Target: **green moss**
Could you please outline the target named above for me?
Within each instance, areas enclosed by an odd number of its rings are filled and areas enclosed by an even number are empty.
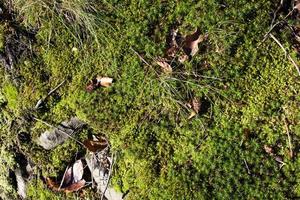
[[[20,10],[23,1],[18,1],[16,9],[24,19],[22,23],[26,26],[30,25],[39,27],[36,43],[32,47],[35,52],[35,57],[22,58],[22,62],[18,63],[18,75],[23,78],[21,85],[17,87],[10,83],[8,78],[1,71],[2,92],[7,102],[6,114],[13,118],[26,111],[54,125],[76,115],[90,126],[74,137],[82,142],[90,133],[107,135],[117,156],[113,183],[125,193],[129,189],[128,199],[262,199],[269,198],[274,199],[295,198],[299,196],[298,179],[300,175],[298,154],[292,158],[288,157],[289,146],[285,126],[287,121],[295,152],[300,135],[299,82],[294,66],[285,58],[280,47],[270,39],[259,45],[271,21],[270,11],[276,9],[270,1],[228,1],[224,2],[199,0],[182,2],[140,1],[111,1],[93,4],[95,12],[85,11],[86,1],[62,1],[63,10],[76,3],[74,13],[78,13],[79,21],[70,24],[66,23],[65,15],[52,15],[53,10],[42,10],[43,6],[38,4],[31,5],[31,10]],[[165,48],[165,38],[170,27],[179,22],[179,30],[184,34],[189,34],[197,27],[209,35],[208,40],[200,45],[201,50],[191,61],[175,67],[171,75],[161,74],[159,68],[153,64],[155,57],[162,56]],[[84,149],[71,139],[51,151],[44,150],[33,141],[49,127],[34,121],[30,125],[30,133],[33,139],[27,146],[22,143],[22,147],[42,169],[41,177],[59,176],[77,152],[83,153]],[[67,198],[61,194],[53,193],[41,182],[36,183],[32,182],[29,188],[29,195],[32,199]],[[112,87],[99,89],[89,94],[85,89],[86,84],[96,75],[113,77],[114,81]],[[193,119],[187,119],[191,111],[184,105],[195,96],[201,99],[203,110]],[[43,108],[37,111],[31,110],[39,99],[44,96],[65,79],[66,83],[48,98]],[[280,169],[279,163],[264,151],[264,145],[272,146],[277,155],[287,164]],[[287,29],[279,33],[273,32],[286,47],[290,49]],[[138,56],[143,57],[150,65],[144,63]],[[88,190],[86,199],[94,193]],[[70,200],[76,196],[69,195]],[[249,168],[249,174],[245,162]]]
[[[8,85],[4,85],[3,89],[2,87],[4,98],[7,99],[7,105],[9,109],[16,112],[16,114],[17,114],[19,110],[18,104],[20,95],[19,97],[17,89],[14,85],[10,84],[6,84]]]

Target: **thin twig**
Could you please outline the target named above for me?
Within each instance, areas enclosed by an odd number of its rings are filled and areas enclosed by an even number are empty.
[[[251,173],[247,163],[245,159],[243,159],[245,165],[248,173],[250,176]]]
[[[109,184],[109,180],[110,181],[113,168],[114,160],[114,155],[112,152],[111,161],[110,167],[109,171],[107,183],[103,192],[102,191],[101,200],[103,200],[104,196]]]
[[[47,94],[46,98],[49,96],[63,85],[66,81],[67,80],[63,80],[62,82],[53,89]]]
[[[140,60],[148,66],[152,68],[156,74],[157,76],[158,74],[158,72],[154,69],[152,65],[147,62],[140,54],[131,47],[130,46],[130,50],[132,50],[140,59]]]
[[[66,81],[67,80],[63,80],[62,82],[49,92],[48,93],[44,98],[39,99],[35,106],[35,109],[37,109],[45,102],[48,97],[52,95],[52,93],[53,93],[63,85]]]
[[[287,120],[284,120],[286,132],[288,137],[288,142],[290,153],[290,157],[293,157],[293,151],[292,147],[290,134],[289,131],[288,125],[286,121]]]
[[[131,47],[130,48],[141,60],[142,61],[147,65],[151,67],[152,67],[140,54]]]
[[[264,36],[264,37],[260,44],[262,44],[268,37],[276,26],[277,26],[286,20],[293,12],[295,8],[293,6],[293,9],[285,16],[283,20],[279,21],[270,27],[270,28]],[[272,23],[274,23],[273,21]]]
[[[281,0],[280,4],[276,10],[273,15],[273,18],[271,24],[271,28],[276,18],[278,12],[282,6],[283,4],[283,0]]]
[[[300,77],[300,70],[298,65],[297,64],[290,55],[291,54],[288,54],[286,50],[276,37],[272,34],[270,34],[270,37],[281,47],[285,54],[285,58],[286,56],[294,66],[296,69]]]
[[[83,146],[85,146],[84,144],[73,137],[70,135],[74,133],[76,129],[71,132],[73,133],[69,134],[57,128],[57,130],[65,135],[79,144]],[[35,120],[40,122],[52,128],[56,128],[56,127],[42,120],[35,117],[32,118],[35,119]]]
[[[59,190],[60,190],[63,184],[64,179],[69,168],[69,166],[67,166],[67,167],[62,178],[60,185],[58,189]]]

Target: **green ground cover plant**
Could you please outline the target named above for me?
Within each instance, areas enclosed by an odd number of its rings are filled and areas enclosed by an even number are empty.
[[[117,157],[112,180],[113,187],[126,194],[126,199],[289,199],[300,197],[299,143],[300,139],[300,93],[299,74],[278,44],[270,37],[263,41],[280,1],[218,0],[180,1],[98,1],[76,0],[47,1],[33,0],[29,1],[13,0],[11,6],[16,26],[34,34],[34,39],[22,38],[26,47],[15,62],[14,69],[0,68],[0,130],[1,154],[0,197],[9,199],[17,197],[12,178],[8,175],[18,166],[16,152],[25,154],[38,166],[36,178],[30,181],[27,190],[29,199],[88,199],[101,198],[96,192],[89,188],[81,192],[66,194],[51,191],[43,177],[59,177],[75,154],[83,154],[84,149],[73,140],[69,140],[52,150],[45,150],[36,143],[37,138],[48,128],[44,123],[34,120],[32,116],[55,125],[75,115],[89,125],[75,137],[82,142],[91,134],[106,135]],[[164,55],[167,35],[174,26],[185,36],[198,28],[209,37],[199,44],[199,52],[188,61],[174,65],[172,73],[163,73],[155,62],[156,58]],[[281,43],[295,61],[299,62],[297,52],[293,50],[293,35],[288,26],[280,26],[271,32]],[[111,87],[103,87],[91,92],[86,92],[86,84],[97,75],[112,77],[114,81]],[[0,52],[4,54],[8,36],[14,38],[17,28],[12,28],[10,20],[1,20]],[[41,109],[34,109],[36,102],[65,79],[65,84],[46,100]],[[199,99],[201,106],[197,115],[189,119],[192,109],[186,105],[194,98]],[[283,8],[277,14],[276,21],[282,20],[292,8],[285,0]],[[286,23],[297,26],[296,18],[288,18]],[[19,138],[24,133],[29,139],[23,141]],[[9,3],[5,1],[1,5],[7,7]]]

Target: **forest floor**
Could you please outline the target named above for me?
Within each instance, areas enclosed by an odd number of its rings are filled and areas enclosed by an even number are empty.
[[[0,2],[0,141],[1,145],[0,160],[0,199],[17,199],[25,194],[28,199],[101,199],[102,195],[93,185],[94,180],[86,180],[86,153],[102,150],[109,146],[110,185],[128,199],[287,199],[300,197],[300,75],[299,68],[300,32],[299,15],[300,5],[297,1],[243,0],[133,1],[44,0],[13,0]],[[73,116],[86,125],[78,130],[73,129],[71,139],[62,138],[62,142],[46,149],[41,144],[41,135],[48,130],[52,131],[63,122],[67,123]],[[86,182],[83,187],[70,189],[66,186],[58,187],[58,183],[65,182],[66,168],[76,169],[78,160],[82,160]],[[20,193],[20,178],[26,186],[24,191]],[[73,171],[72,182],[80,181],[75,176],[77,172]],[[32,169],[23,168],[29,164]],[[18,170],[23,171],[19,177]]]

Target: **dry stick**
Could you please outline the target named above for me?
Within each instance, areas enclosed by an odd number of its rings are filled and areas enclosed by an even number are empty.
[[[58,129],[59,131],[60,132],[64,134],[65,135],[79,144],[83,146],[85,146],[84,144],[73,137],[67,133],[63,131]],[[35,117],[32,118],[35,119],[35,120],[40,122],[52,128],[56,128],[56,127],[42,120]],[[76,131],[72,130],[74,131],[70,134],[72,134]]]
[[[69,168],[69,166],[68,166],[65,171],[63,176],[59,187],[58,190],[60,190],[63,184],[64,179],[67,172]]]
[[[140,54],[131,47],[129,48],[139,57],[142,62],[143,62],[148,66],[152,68],[154,67],[148,63]],[[156,74],[157,76],[158,74],[155,69],[154,70]]]
[[[295,8],[293,8],[284,18],[283,20],[278,22],[271,26],[267,33],[264,35],[264,38],[260,44],[264,42],[268,37],[271,33],[275,27],[281,23],[283,22],[281,21],[285,21],[293,12]]]
[[[114,156],[113,155],[115,154],[112,153],[112,156],[111,161],[112,159],[109,171],[107,183],[103,192],[101,196],[101,200],[103,200],[105,193],[108,187],[112,172],[113,168],[114,160]]]
[[[288,137],[288,143],[290,151],[290,157],[294,156],[293,155],[293,151],[292,148],[291,139],[288,126],[286,120],[284,120],[286,132]]]
[[[66,81],[67,80],[63,80],[62,82],[49,92],[48,93],[46,96],[46,97],[39,99],[38,102],[37,102],[35,107],[36,109],[39,108],[42,103],[44,103],[45,100],[53,93],[63,85]]]
[[[245,159],[243,159],[245,165],[248,173],[250,176],[251,173],[247,163]]]
[[[298,65],[297,64],[290,55],[291,54],[288,54],[286,50],[276,37],[272,34],[270,34],[270,37],[281,47],[284,52],[286,57],[290,60],[296,69],[300,77],[300,70]]]
[[[282,6],[283,4],[283,0],[281,0],[280,4],[276,10],[273,15],[273,18],[271,24],[271,28],[276,18],[278,12]]]

